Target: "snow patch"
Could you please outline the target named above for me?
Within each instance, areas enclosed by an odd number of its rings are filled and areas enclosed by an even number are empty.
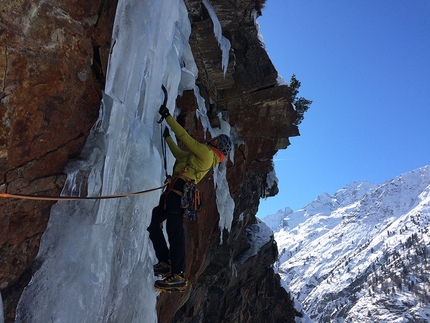
[[[260,250],[263,246],[272,241],[273,237],[273,233],[271,229],[261,220],[257,218],[257,224],[252,224],[246,228],[245,234],[245,238],[250,245],[249,249],[248,249],[235,259],[234,264],[242,264],[252,257],[256,255]]]

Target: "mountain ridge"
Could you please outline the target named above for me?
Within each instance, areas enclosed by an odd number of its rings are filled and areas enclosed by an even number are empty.
[[[274,230],[279,252],[278,270],[284,283],[303,306],[306,313],[316,322],[334,321],[360,321],[371,322],[376,316],[379,322],[424,322],[430,318],[430,311],[424,308],[430,304],[428,294],[430,289],[428,256],[430,245],[428,234],[430,219],[430,167],[429,165],[404,173],[379,185],[364,181],[349,184],[331,196],[325,193],[298,211],[287,213],[280,221],[278,230],[274,228],[273,215],[269,226]],[[406,314],[402,314],[401,320],[396,316],[400,307]],[[277,212],[278,219],[282,212]]]

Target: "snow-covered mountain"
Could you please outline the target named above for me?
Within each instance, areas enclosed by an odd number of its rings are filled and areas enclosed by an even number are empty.
[[[278,269],[285,285],[303,305],[305,312],[316,322],[430,322],[430,240],[429,236],[430,218],[430,166],[425,166],[378,185],[367,182],[353,182],[331,196],[325,193],[303,208],[295,212],[288,208],[275,214],[267,216],[264,220],[274,231],[279,251]]]

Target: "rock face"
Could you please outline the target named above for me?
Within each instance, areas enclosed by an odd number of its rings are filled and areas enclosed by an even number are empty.
[[[3,1],[0,11],[1,26],[0,31],[0,116],[2,123],[0,130],[0,148],[1,192],[33,194],[58,195],[65,179],[62,172],[68,159],[79,154],[87,135],[98,115],[103,84],[103,77],[110,46],[111,33],[116,7],[116,0],[87,1],[83,0],[65,1],[44,1],[25,0],[21,1]],[[52,202],[7,200],[0,199],[0,287],[4,303],[6,320],[12,320],[16,304],[22,290],[30,278],[29,268],[37,253],[41,236],[46,227]]]
[[[198,215],[197,223],[189,222],[188,252],[187,269],[192,286],[185,295],[175,296],[162,294],[158,302],[159,322],[170,322],[173,316],[177,322],[294,322],[295,311],[286,292],[279,284],[279,278],[270,267],[277,258],[277,249],[273,240],[264,246],[256,256],[241,264],[234,265],[234,261],[239,255],[250,247],[247,243],[245,229],[256,221],[255,217],[260,199],[266,190],[266,175],[273,170],[272,158],[278,149],[286,148],[289,144],[288,137],[298,135],[298,128],[292,124],[297,116],[291,106],[287,87],[276,86],[277,73],[258,39],[252,13],[259,10],[262,4],[254,1],[223,2],[214,6],[226,37],[230,40],[232,48],[228,69],[225,78],[221,66],[221,52],[213,33],[213,24],[201,1],[186,1],[192,24],[191,46],[199,69],[201,92],[207,102],[212,102],[208,113],[216,125],[216,115],[220,112],[229,118],[230,125],[240,130],[239,135],[245,143],[236,149],[234,163],[229,163],[227,173],[230,191],[235,202],[234,220],[230,233],[224,232],[222,245],[218,225],[219,215],[210,210],[216,210],[212,179],[208,176],[199,184],[202,192],[212,192],[204,196],[204,208]],[[182,112],[182,121],[188,129],[196,134],[199,128],[194,119],[196,104],[192,94],[179,99],[177,103]],[[171,307],[176,302],[176,308]]]
[[[187,271],[191,286],[186,292],[176,296],[174,308],[172,295],[161,294],[158,301],[159,321],[198,322],[293,322],[296,314],[289,297],[271,268],[277,256],[274,239],[263,246],[258,254],[244,262],[235,264],[234,260],[250,247],[245,235],[247,226],[255,223],[259,200],[268,189],[276,193],[277,187],[267,188],[266,177],[273,169],[272,158],[278,149],[285,149],[289,144],[288,137],[300,135],[294,121],[297,116],[290,103],[288,88],[276,84],[277,73],[258,39],[253,17],[262,9],[264,1],[220,1],[213,5],[223,29],[223,34],[231,43],[229,66],[225,77],[221,65],[221,51],[214,35],[212,20],[201,1],[186,1],[192,28],[190,43],[199,71],[199,85],[202,96],[209,102],[208,113],[215,127],[218,113],[223,113],[238,131],[243,144],[236,148],[234,163],[229,163],[227,173],[230,191],[235,202],[234,220],[231,231],[222,233],[223,241],[221,245],[211,172],[199,185],[203,195],[204,209],[198,215],[198,221],[187,222]],[[0,167],[2,171],[1,192],[58,195],[64,182],[63,168],[68,159],[78,155],[98,113],[116,5],[116,1],[102,0],[98,2],[75,0],[66,4],[62,1],[38,2],[29,0],[18,2],[9,1],[1,10],[2,28],[0,32],[0,73],[2,73],[0,90],[2,126],[0,132]],[[31,274],[31,265],[36,255],[40,239],[48,220],[51,202],[0,199],[0,204],[3,211],[0,220],[0,287],[5,309],[5,322],[12,322],[17,301]],[[196,102],[192,93],[186,93],[176,101],[182,112],[178,119],[196,138],[202,139],[201,127],[195,117]]]

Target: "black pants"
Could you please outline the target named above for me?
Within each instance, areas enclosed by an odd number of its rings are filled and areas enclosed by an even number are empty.
[[[165,202],[166,195],[162,194],[160,198],[159,205],[153,209],[151,222],[148,228],[150,238],[153,244],[158,261],[167,263],[171,260],[172,274],[182,274],[185,270],[185,238],[183,226],[183,216],[184,210],[181,206],[181,196],[172,191],[167,194],[167,199]],[[183,192],[185,181],[179,178],[174,184],[173,189]],[[162,231],[162,222],[167,220],[166,229],[170,246],[170,253]]]

